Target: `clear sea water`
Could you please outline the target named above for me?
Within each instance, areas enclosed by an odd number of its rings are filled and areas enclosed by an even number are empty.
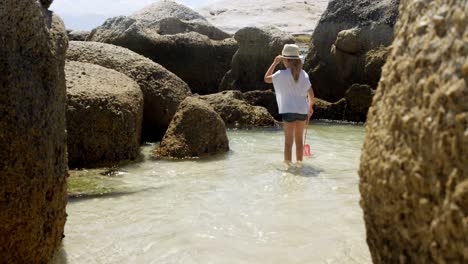
[[[251,263],[371,263],[369,252],[365,241],[365,230],[359,199],[357,172],[364,133],[364,127],[358,125],[323,123],[311,124],[308,139],[315,157],[305,159],[303,168],[293,167],[287,170],[282,165],[283,133],[280,129],[232,130],[228,132],[231,150],[226,154],[206,159],[185,161],[159,161],[148,159],[142,162],[121,168],[115,180],[137,192],[131,194],[70,201],[67,207],[68,216],[63,247],[54,263],[201,263],[230,263],[234,264]],[[143,153],[148,156],[154,146],[142,147]]]

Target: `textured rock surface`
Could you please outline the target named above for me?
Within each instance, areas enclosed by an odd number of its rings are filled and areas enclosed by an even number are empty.
[[[86,40],[90,33],[90,31],[72,30],[67,30],[68,37],[70,41],[86,41]]]
[[[277,120],[278,120],[282,117],[279,115],[278,104],[277,106],[276,96],[274,92],[270,90],[267,90],[263,91],[250,91],[243,94],[243,99],[248,103],[255,106],[261,106],[267,109],[270,114]]]
[[[226,152],[229,150],[229,144],[226,132],[226,128],[224,123],[220,116],[205,102],[195,97],[189,97],[182,102],[175,116],[160,145],[155,152],[155,158],[178,158],[176,159],[197,157]]]
[[[393,28],[397,18],[399,0],[331,0],[317,27],[313,33],[311,46],[306,61],[305,68],[308,72],[315,89],[316,96],[329,101],[335,101],[341,99],[349,87],[354,83],[367,84],[374,88],[376,87],[380,78],[380,69],[385,61],[386,55],[381,53],[393,41]],[[376,60],[375,55],[380,55],[381,60]]]
[[[192,21],[201,21],[200,15],[195,12],[190,13],[186,7],[167,1],[149,7],[130,17],[117,17],[108,19],[103,25],[93,30],[87,40],[113,44],[124,47],[147,57],[160,64],[184,80],[190,87],[194,93],[207,94],[217,92],[222,78],[229,69],[232,58],[237,49],[237,45],[234,40],[223,37],[214,37],[210,34],[192,27],[185,28],[180,19],[193,17]]]
[[[313,119],[339,120],[345,120],[345,113],[347,105],[346,99],[342,99],[336,102],[332,103],[316,98],[315,99],[314,108],[314,112],[312,118]]]
[[[226,91],[216,94],[201,96],[199,98],[209,103],[222,118],[227,126],[244,127],[271,127],[276,125],[276,122],[269,112],[264,107],[251,105],[244,101],[244,97],[240,91]]]
[[[211,23],[225,31],[233,34],[243,27],[251,27],[274,26],[283,31],[294,34],[311,34],[320,18],[327,6],[328,0],[299,1],[297,0],[240,0],[219,0],[212,2],[211,1],[206,5],[198,11],[207,18]]]
[[[158,33],[162,35],[183,33],[190,32],[196,32],[215,40],[222,40],[230,37],[230,35],[214,26],[206,20],[207,19],[197,12],[185,6],[172,1],[159,1],[144,8],[129,17],[131,17],[139,21],[149,27],[155,28]]]
[[[65,208],[67,202],[66,187],[67,168],[66,163],[65,102],[65,88],[64,69],[65,53],[68,42],[63,22],[52,13],[42,8],[37,0],[2,0],[0,6],[0,168],[0,263],[48,263],[62,239],[66,217]],[[41,1],[47,8],[52,1]]]
[[[187,96],[191,95],[190,89],[186,83],[163,67],[144,57],[124,48],[102,43],[88,42],[76,42],[72,41],[67,52],[67,59],[71,60],[96,64],[123,73],[132,78],[139,84],[144,96],[144,110],[143,129],[142,134],[143,140],[152,141],[161,139],[169,125],[179,105]]]
[[[264,77],[265,73],[277,55],[281,54],[284,44],[289,44],[295,42],[292,36],[273,27],[256,28],[254,27],[248,27],[240,30],[235,34],[234,39],[238,42],[239,48],[233,57],[231,69],[224,77],[219,90],[240,90],[244,92],[248,91],[272,89],[273,85],[264,83]]]
[[[374,263],[466,263],[468,259],[467,249],[468,227],[468,69],[468,14],[467,1],[440,0],[436,1],[414,1],[402,0],[393,49],[383,70],[382,79],[369,112],[366,137],[360,167],[360,189],[362,196],[361,204],[367,229],[367,240]]]
[[[346,103],[345,120],[349,121],[358,122],[365,122],[367,117],[368,110],[371,105],[372,101],[375,91],[371,89],[371,87],[367,85],[354,84],[347,90],[345,95]]]
[[[112,164],[120,161],[137,159],[139,151],[143,110],[143,95],[137,83],[122,73],[93,64],[69,61],[66,65],[65,70],[67,82],[67,109],[68,155],[70,167],[91,167]]]

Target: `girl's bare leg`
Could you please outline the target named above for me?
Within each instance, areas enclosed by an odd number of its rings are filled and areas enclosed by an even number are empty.
[[[297,121],[295,122],[294,123],[295,126],[294,131],[295,129],[294,134],[296,150],[296,161],[301,162],[302,162],[303,158],[303,130],[305,126],[306,121]]]
[[[284,122],[283,125],[284,130],[285,134],[284,156],[284,161],[288,163],[289,161],[289,164],[292,160],[292,147],[294,139],[294,134],[295,122]]]

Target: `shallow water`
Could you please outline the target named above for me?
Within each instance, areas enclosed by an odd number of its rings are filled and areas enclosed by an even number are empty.
[[[141,163],[122,168],[122,173],[117,178],[122,184],[141,191],[128,195],[72,201],[67,205],[68,216],[63,247],[55,263],[245,263],[371,263],[365,239],[365,231],[359,201],[357,169],[364,132],[363,126],[320,123],[311,126],[308,137],[314,157],[305,159],[303,168],[282,169],[283,134],[281,130],[233,130],[228,133],[231,150],[228,154],[204,160],[177,162],[147,160]],[[148,154],[153,147],[143,147],[143,152]]]

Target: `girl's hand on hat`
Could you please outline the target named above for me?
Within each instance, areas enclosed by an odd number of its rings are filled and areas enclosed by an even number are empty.
[[[274,62],[275,64],[279,64],[283,59],[284,58],[280,55],[279,55],[275,57]]]

